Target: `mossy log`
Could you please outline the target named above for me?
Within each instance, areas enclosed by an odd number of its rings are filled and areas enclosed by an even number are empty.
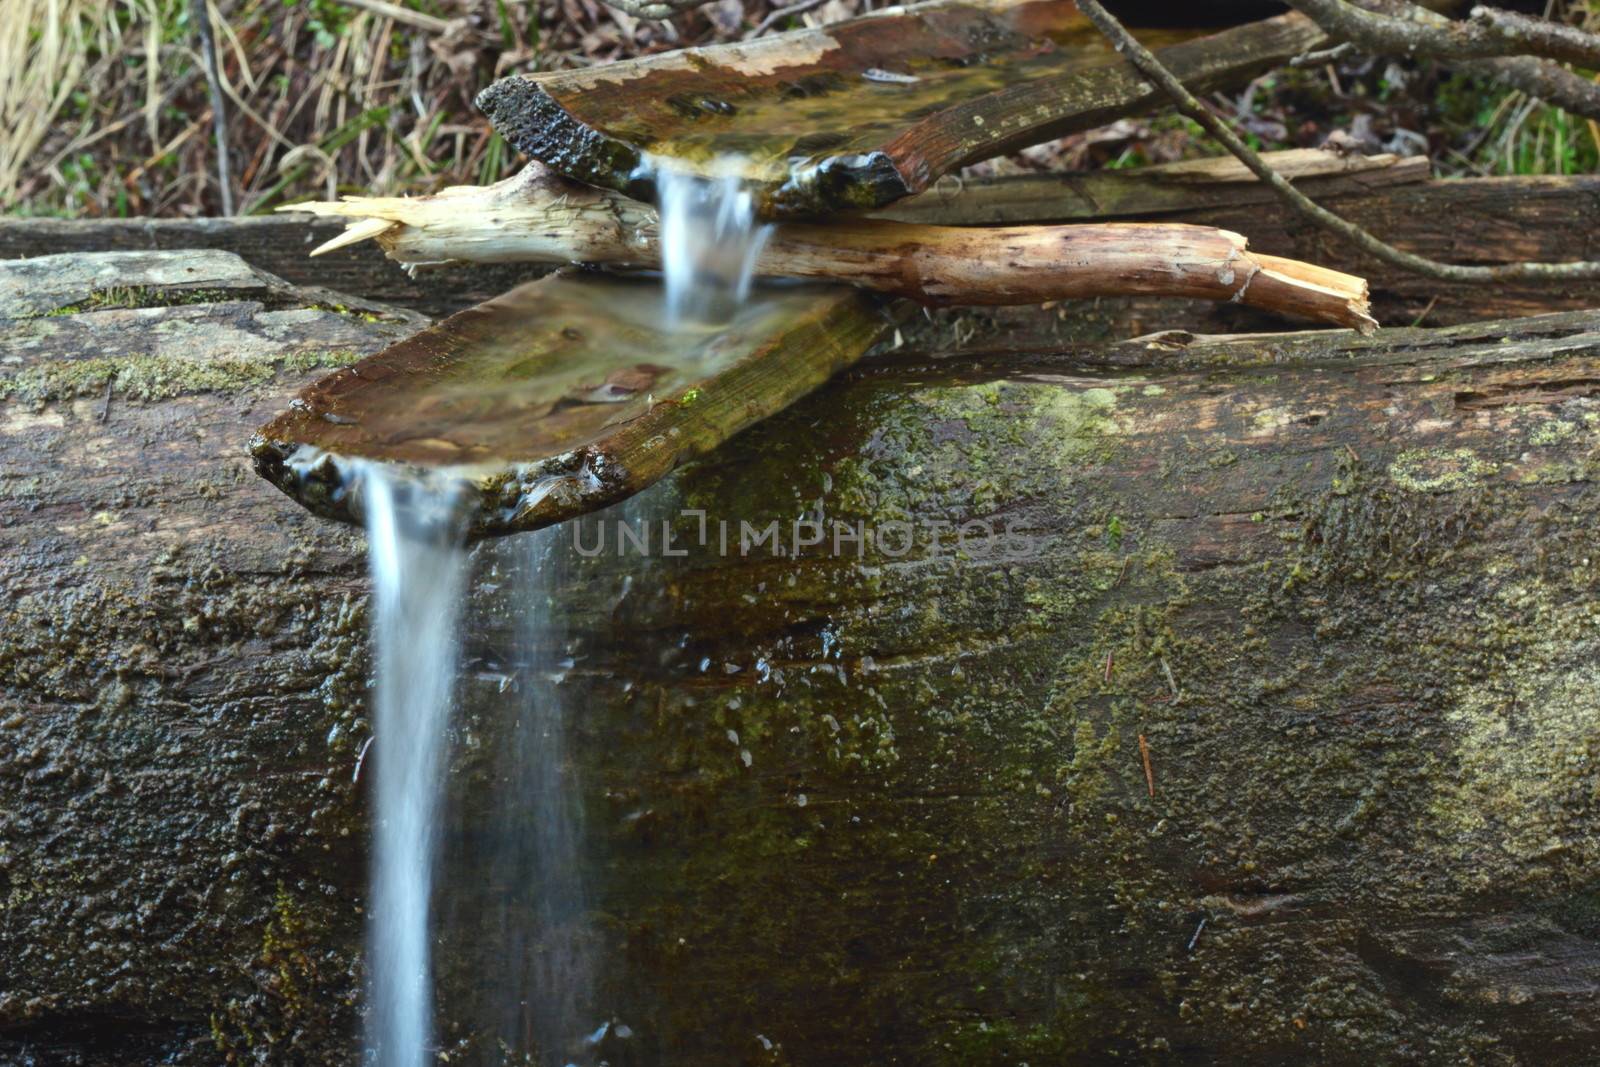
[[[568,577],[539,600],[572,664],[555,688],[581,712],[570,740],[590,828],[591,927],[603,962],[592,1015],[628,1024],[612,1064],[984,1064],[1103,1062],[1585,1064],[1600,1033],[1599,680],[1600,314],[1573,313],[1467,328],[1073,347],[1001,361],[878,357],[664,482],[630,517],[670,523],[678,556],[569,556]],[[355,1062],[362,889],[367,598],[359,534],[308,515],[250,472],[245,441],[310,373],[271,356],[225,375],[207,373],[206,338],[229,348],[270,328],[313,349],[373,350],[411,324],[296,296],[124,309],[93,295],[100,265],[85,258],[85,283],[51,314],[0,323],[0,778],[0,1060],[84,1065]],[[515,538],[479,548],[452,768],[457,813],[439,911],[440,1029],[456,1063],[498,1055],[473,1022],[506,882],[482,864],[488,835],[527,832],[491,813],[495,756],[506,749],[521,549]],[[863,523],[873,542],[717,552],[718,522],[780,527],[821,508],[827,522]],[[54,337],[93,340],[110,376],[66,385]],[[181,369],[125,394],[122,359],[186,360]],[[117,262],[132,303],[160,305],[162,291]]]
[[[687,49],[582,70],[513,75],[479,93],[478,104],[509,144],[566,176],[653,203],[660,168],[745,180],[763,217],[820,216],[876,208],[918,192],[954,169],[1155,107],[1165,98],[1130,68],[1069,0],[982,0],[976,3],[936,2],[887,9],[840,23],[738,43]],[[1194,30],[1149,30],[1140,34],[1197,91],[1242,83],[1327,40],[1311,20],[1293,13],[1200,37]]]

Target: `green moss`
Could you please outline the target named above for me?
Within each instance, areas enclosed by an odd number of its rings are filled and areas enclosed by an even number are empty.
[[[189,289],[161,286],[114,286],[107,289],[93,289],[85,299],[41,313],[46,316],[65,316],[102,310],[164,307],[216,303],[239,299],[241,295],[236,291],[199,288]]]
[[[840,509],[880,521],[902,521],[937,501],[949,514],[967,517],[992,513],[1000,501],[1044,494],[1060,488],[1062,477],[1109,457],[1121,432],[1117,417],[1118,392],[1109,386],[1070,390],[1051,383],[988,382],[929,387],[877,407],[883,417],[871,446],[858,455],[846,457],[833,468]],[[1017,454],[1042,452],[1053,457],[1053,464],[1016,463]]]
[[[1452,492],[1480,484],[1486,476],[1495,472],[1497,467],[1494,463],[1480,459],[1471,448],[1441,449],[1420,448],[1402,452],[1389,467],[1389,476],[1394,483],[1410,491],[1427,493]]]
[[[109,388],[115,395],[128,399],[149,401],[195,393],[229,392],[270,382],[279,374],[350,365],[360,357],[347,350],[296,352],[272,358],[232,358],[196,360],[170,355],[138,355],[122,357],[43,361],[13,373],[0,373],[0,398],[35,403],[104,396]]]
[[[1087,1051],[1081,1047],[1081,1035],[1077,1041],[1057,1027],[1041,1023],[1029,1025],[999,1019],[959,1023],[951,1027],[935,1044],[937,1062],[955,1067],[979,1067],[1036,1063],[1067,1067],[1071,1064],[1089,1061],[1077,1059]]]
[[[1577,431],[1577,425],[1567,420],[1552,418],[1543,421],[1529,433],[1529,443],[1539,446],[1548,446],[1558,444],[1572,438]]]
[[[304,905],[280,882],[273,898],[272,913],[262,932],[259,954],[249,968],[256,988],[252,995],[231,998],[209,1014],[211,1040],[226,1064],[257,1063],[268,1053],[276,1063],[296,1060],[295,1049],[311,1036],[313,1040],[325,1040],[327,1031],[352,1006],[349,992],[334,994],[324,986],[328,976],[319,973],[320,942],[328,932],[308,919]]]

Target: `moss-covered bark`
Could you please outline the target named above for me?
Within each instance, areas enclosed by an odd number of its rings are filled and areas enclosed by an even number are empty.
[[[655,518],[704,509],[713,548],[697,550],[699,516],[674,522],[686,558],[593,562],[558,610],[577,639],[568,696],[577,708],[611,967],[597,1017],[615,1013],[637,1032],[636,1062],[863,1063],[1103,1062],[1107,1056],[1197,1062],[1586,1062],[1596,1028],[1595,727],[1596,499],[1590,483],[1600,442],[1596,321],[1577,315],[1514,327],[1162,350],[1128,345],[1020,366],[864,370],[679,475],[651,507]],[[820,505],[831,521],[1018,524],[1039,542],[1030,559],[1006,536],[891,554],[718,558],[717,521],[784,524]],[[480,656],[504,644],[487,603]],[[492,738],[492,711],[479,711],[470,733]]]
[[[365,729],[365,589],[359,539],[293,513],[253,473],[243,448],[252,426],[322,367],[368,353],[416,328],[416,316],[289,286],[224,254],[127,253],[0,264],[0,294],[15,297],[0,314],[0,737],[0,1060],[8,1063],[333,1062],[354,1052],[365,824],[350,771]]]
[[[1600,1026],[1600,885],[1597,881],[1596,474],[1600,467],[1600,318],[1572,315],[1461,331],[1257,340],[1231,346],[1122,345],[980,364],[879,359],[675,475],[633,512],[672,522],[685,557],[577,559],[553,602],[590,832],[591,925],[605,961],[593,1013],[629,1025],[611,1063],[991,1064],[1135,1061],[1587,1063]],[[365,591],[357,537],[312,519],[248,473],[243,441],[301,377],[113,402],[103,423],[100,398],[0,401],[0,700],[0,1053],[82,1063],[177,1062],[354,1062],[365,812],[352,774],[365,727]],[[441,1032],[459,1060],[486,1046],[474,1022],[495,884],[480,871],[494,754],[509,730],[502,676],[514,630],[516,542],[482,548],[455,740],[453,869],[440,891]],[[738,555],[739,522],[787,524],[820,504],[828,518],[875,525],[881,546]],[[935,556],[926,523],[989,520],[996,537],[946,528]],[[729,557],[715,549],[721,519],[734,523]],[[898,521],[922,531],[905,554]]]

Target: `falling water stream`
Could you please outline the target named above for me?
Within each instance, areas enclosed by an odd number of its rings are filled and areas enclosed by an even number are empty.
[[[369,940],[368,1061],[378,1067],[421,1067],[436,1060],[430,943],[434,931],[430,914],[462,611],[470,566],[450,472],[424,479],[393,473],[381,463],[348,463],[344,480],[364,496],[374,594],[376,665],[373,766],[374,836]],[[517,720],[490,826],[480,828],[495,852],[485,862],[495,884],[518,886],[523,898],[501,901],[497,946],[482,946],[480,956],[498,987],[498,1019],[486,1021],[500,1049],[558,1066],[582,1062],[617,1021],[586,1016],[597,965],[581,917],[587,905],[581,874],[581,809],[565,752],[566,715],[557,687],[545,681],[561,662],[549,652],[558,642],[543,610],[571,545],[562,528],[524,537],[519,636],[521,685],[510,688],[500,712]],[[755,224],[752,196],[734,179],[697,179],[664,169],[658,173],[660,230],[669,326],[704,330],[730,317],[748,297],[751,274],[769,228]]]
[[[661,253],[669,318],[674,326],[724,322],[748,299],[757,260],[772,231],[770,224],[756,224],[753,195],[735,174],[739,168],[733,164],[711,168],[723,176],[707,178],[657,163],[654,168],[658,197]]]
[[[421,1067],[433,1059],[429,935],[429,910],[444,759],[444,741],[457,665],[458,627],[468,567],[454,485],[395,479],[383,464],[353,463],[346,479],[358,483],[364,499],[374,591],[373,634],[377,660],[373,752],[374,830],[368,964],[370,977],[369,1046],[383,1067]]]

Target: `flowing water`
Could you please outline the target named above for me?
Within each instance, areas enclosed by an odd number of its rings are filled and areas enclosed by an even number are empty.
[[[484,854],[468,858],[466,866],[485,869],[487,890],[478,919],[462,918],[481,934],[470,955],[493,976],[478,1013],[480,1026],[493,1035],[495,1047],[485,1062],[498,1063],[493,1053],[529,1054],[538,1049],[548,1064],[588,1063],[589,1038],[601,1025],[593,1000],[598,957],[596,932],[588,920],[590,902],[583,873],[586,864],[581,784],[568,756],[571,705],[563,683],[574,666],[566,647],[567,634],[555,601],[572,577],[569,532],[564,525],[517,537],[493,547],[509,579],[504,598],[519,610],[508,631],[515,643],[498,712],[508,718],[497,751],[490,756],[494,783],[489,798]]]
[[[394,478],[382,464],[353,464],[347,478],[364,496],[374,594],[373,632],[376,655],[374,735],[370,753],[374,814],[368,962],[370,989],[368,1043],[382,1067],[419,1067],[433,1060],[429,917],[434,853],[437,841],[446,733],[457,665],[458,627],[468,568],[453,486]]]
[[[756,223],[753,194],[736,175],[734,166],[723,167],[724,176],[709,179],[684,172],[664,163],[652,164],[657,185],[661,253],[669,317],[676,324],[725,322],[749,297],[756,262],[771,233],[772,225]]]
[[[452,705],[459,666],[461,619],[470,570],[456,492],[447,474],[423,480],[375,462],[342,465],[346,488],[363,496],[374,588],[375,705],[372,753],[374,841],[369,929],[368,1059],[379,1067],[422,1067],[436,1059],[430,939],[436,931],[430,915]],[[598,1063],[604,1044],[628,1039],[629,1027],[592,1004],[598,961],[583,877],[583,825],[579,783],[565,752],[569,721],[558,681],[569,667],[549,607],[571,559],[570,531],[563,527],[519,538],[512,563],[516,652],[491,710],[511,720],[508,742],[496,753],[495,790],[483,825],[472,827],[488,854],[462,859],[465,869],[482,871],[481,907],[469,925],[489,943],[469,947],[492,987],[477,1023],[491,1039],[481,1046],[490,1063],[512,1056],[554,1065]],[[747,300],[754,266],[771,227],[755,224],[752,197],[733,179],[695,179],[663,169],[657,176],[668,321],[690,330],[728,321]]]

